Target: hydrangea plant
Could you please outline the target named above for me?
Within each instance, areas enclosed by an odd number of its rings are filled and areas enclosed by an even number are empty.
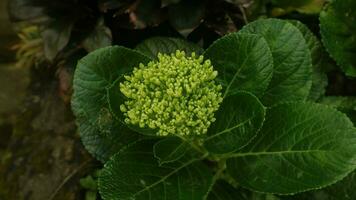
[[[263,19],[250,23],[237,33],[228,34],[214,42],[206,50],[180,39],[164,38],[151,38],[137,46],[135,50],[119,46],[106,47],[92,52],[79,61],[75,74],[72,105],[83,143],[90,153],[104,164],[98,179],[99,192],[104,200],[129,199],[177,199],[181,200],[214,199],[252,199],[258,192],[270,195],[289,195],[324,187],[341,180],[356,168],[356,128],[345,114],[329,106],[316,102],[323,95],[326,77],[320,69],[322,56],[321,45],[317,38],[300,22],[271,19]]]

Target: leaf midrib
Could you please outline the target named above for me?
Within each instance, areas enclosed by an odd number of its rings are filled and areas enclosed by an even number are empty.
[[[195,162],[202,160],[208,156],[208,154],[206,154],[202,156],[202,157],[190,160],[191,161],[187,162],[174,170],[161,178],[161,179],[150,185],[137,192],[132,195],[132,197],[134,197],[140,194],[145,191],[149,191],[150,189],[163,182],[171,176],[173,175],[182,169],[190,165]]]
[[[250,52],[247,56],[246,58],[241,65],[241,67],[237,70],[232,79],[228,85],[224,93],[223,98],[225,98],[226,97],[230,90],[230,88],[235,81],[238,76],[242,70],[242,69],[246,67],[247,59],[248,61],[253,51],[250,51]],[[240,51],[240,49],[238,49],[238,54]]]
[[[254,115],[252,116],[240,123],[236,125],[229,128],[225,129],[224,130],[217,133],[211,136],[206,138],[205,141],[208,141],[223,134],[231,131],[247,123],[249,122],[247,121],[251,121],[254,117]]]
[[[259,152],[255,152],[237,153],[228,155],[225,157],[232,158],[237,157],[252,156],[269,155],[287,154],[300,153],[318,153],[335,152],[331,150],[321,150],[315,149],[313,150],[296,150],[290,151],[292,150],[278,151],[274,151],[269,152],[267,151]]]

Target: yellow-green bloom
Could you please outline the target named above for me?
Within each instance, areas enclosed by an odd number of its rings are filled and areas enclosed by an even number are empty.
[[[190,57],[186,57],[184,52],[180,51],[176,51],[176,53],[170,55],[162,54],[158,54],[158,61],[151,61],[146,65],[140,64],[139,68],[134,68],[133,73],[129,76],[125,76],[125,81],[120,84],[120,90],[127,98],[124,104],[119,107],[124,114],[126,123],[140,126],[141,128],[146,127],[152,128],[158,130],[158,135],[164,136],[177,134],[181,135],[200,134],[205,134],[211,123],[215,121],[214,112],[218,109],[222,99],[221,91],[222,87],[214,81],[218,72],[213,70],[210,60],[204,60],[203,56],[196,56],[194,52]]]

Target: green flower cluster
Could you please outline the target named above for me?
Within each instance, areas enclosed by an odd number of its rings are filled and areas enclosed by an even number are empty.
[[[176,135],[205,134],[211,123],[215,121],[214,112],[218,109],[222,99],[221,91],[222,87],[214,81],[218,72],[213,70],[210,60],[204,60],[203,56],[197,56],[193,52],[190,57],[186,57],[184,51],[177,51],[172,55],[158,54],[158,61],[151,61],[146,66],[140,63],[139,68],[134,68],[133,72],[131,76],[125,76],[125,81],[120,84],[120,91],[129,99],[119,107],[125,116],[125,123],[136,125],[142,128],[147,127],[158,130],[158,135],[162,136],[171,135]]]

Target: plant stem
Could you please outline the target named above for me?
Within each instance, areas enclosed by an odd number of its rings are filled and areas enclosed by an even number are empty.
[[[243,19],[246,25],[247,23],[248,25],[248,21],[246,13],[244,8],[240,3],[238,6],[241,12]]]

